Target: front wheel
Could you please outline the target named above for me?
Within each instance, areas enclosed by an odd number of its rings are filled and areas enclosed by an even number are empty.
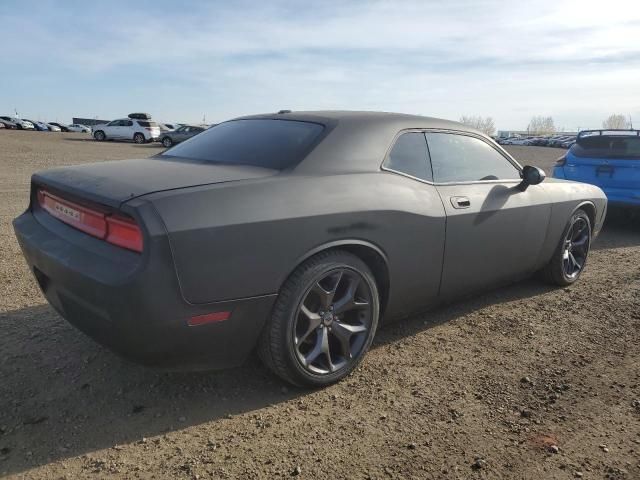
[[[169,137],[164,137],[162,141],[163,146],[166,148],[170,148],[173,144],[172,139]]]
[[[137,144],[141,144],[145,143],[146,140],[143,134],[139,133],[135,133],[133,137],[133,141]]]
[[[364,262],[350,253],[341,251],[331,251],[316,255],[299,266],[285,283],[281,290],[275,305],[272,317],[265,327],[259,343],[258,352],[262,360],[272,371],[285,380],[297,386],[322,387],[337,382],[353,371],[363,358],[373,339],[378,324],[379,310],[379,294],[373,274]]]
[[[105,133],[102,131],[99,130],[95,132],[94,135],[95,140],[100,141],[104,141],[106,137]]]
[[[591,226],[589,217],[584,210],[579,209],[574,212],[565,229],[561,240],[554,255],[548,264],[543,268],[542,273],[543,277],[547,282],[561,286],[567,286],[572,284],[577,281],[585,267],[591,243]]]

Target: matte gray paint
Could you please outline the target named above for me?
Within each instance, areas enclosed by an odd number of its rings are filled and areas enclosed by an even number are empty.
[[[387,317],[403,316],[425,308],[441,300],[502,283],[534,271],[550,260],[571,212],[585,200],[594,204],[600,226],[607,201],[602,191],[594,186],[551,179],[521,192],[514,188],[517,182],[475,182],[453,185],[434,185],[391,172],[383,171],[380,167],[396,136],[403,130],[455,131],[480,137],[517,166],[517,162],[485,135],[454,122],[408,115],[359,112],[306,112],[248,117],[314,121],[328,125],[326,138],[292,171],[277,172],[252,167],[175,162],[171,157],[87,165],[50,171],[34,176],[34,180],[113,207],[140,209],[127,199],[136,198],[135,205],[152,204],[164,223],[171,248],[172,260],[184,300],[194,305],[276,293],[300,259],[333,242],[369,242],[385,254],[391,281]],[[468,209],[454,209],[449,198],[463,195],[471,200]]]

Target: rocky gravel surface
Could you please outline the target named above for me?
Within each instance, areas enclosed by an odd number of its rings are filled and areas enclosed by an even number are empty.
[[[593,250],[581,282],[567,289],[551,288],[533,279],[444,307],[382,328],[360,369],[340,384],[318,391],[295,390],[274,378],[255,358],[236,370],[208,373],[166,373],[131,365],[99,346],[66,323],[44,301],[22,259],[9,222],[26,207],[30,173],[43,168],[76,163],[147,156],[161,151],[157,146],[92,142],[86,135],[0,131],[0,477],[58,479],[87,478],[169,478],[188,479],[233,478],[466,479],[639,479],[640,475],[640,222],[614,211]],[[548,168],[562,151],[537,147],[510,147],[510,151],[520,160]]]

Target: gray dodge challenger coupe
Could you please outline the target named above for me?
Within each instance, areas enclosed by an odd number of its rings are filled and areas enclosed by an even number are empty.
[[[459,123],[412,115],[365,112],[283,112],[252,116],[226,121],[154,157],[59,168],[33,174],[30,208],[13,222],[25,258],[48,301],[63,317],[93,338],[133,361],[169,368],[218,368],[238,365],[255,349],[269,368],[293,385],[324,386],[347,376],[361,362],[381,321],[401,318],[480,290],[502,285],[536,273],[558,286],[574,283],[584,269],[591,242],[603,225],[607,204],[605,194],[596,186],[546,178],[538,167],[522,167],[490,138]]]

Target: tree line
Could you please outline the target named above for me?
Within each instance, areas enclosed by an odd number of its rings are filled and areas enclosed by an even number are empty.
[[[557,129],[551,116],[533,116],[531,119],[527,128],[527,132],[532,135],[550,135],[556,133]],[[474,116],[463,115],[460,119],[460,123],[476,129],[490,136],[494,136],[496,131],[494,121],[492,117]],[[631,120],[624,115],[620,114],[612,114],[602,122],[602,129],[629,129],[632,127]]]

